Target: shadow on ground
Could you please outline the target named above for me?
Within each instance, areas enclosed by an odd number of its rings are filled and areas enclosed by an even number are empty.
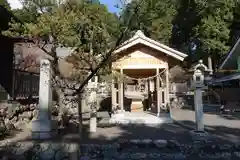
[[[231,128],[224,126],[221,125],[217,126],[211,126],[205,125],[205,131],[211,134],[217,143],[231,143],[229,144],[236,143],[240,143],[240,128]],[[186,128],[190,130],[192,130],[195,125],[195,123],[191,121],[180,121],[175,123],[179,124],[178,125],[184,128]]]
[[[78,124],[71,123],[68,127],[59,131],[59,135],[53,139],[45,141],[51,141],[55,142],[62,141],[69,143],[74,143],[79,142],[77,143],[92,144],[107,144],[115,142],[124,139],[130,140],[131,139],[154,139],[176,140],[181,143],[188,144],[192,144],[193,142],[190,135],[189,131],[193,130],[194,123],[190,121],[181,121],[179,122],[170,123],[162,124],[157,126],[135,125],[131,125],[125,126],[121,125],[115,126],[117,125],[107,125],[98,127],[96,133],[89,133],[87,124],[84,125],[82,132],[82,138],[80,141],[78,130]],[[217,143],[222,143],[226,144],[239,143],[240,141],[240,128],[230,128],[222,126],[205,126],[205,130],[210,133],[213,138],[212,140]],[[31,138],[21,140],[21,142],[28,141],[32,141]]]
[[[29,137],[25,139],[20,140],[11,145],[28,143],[28,142],[36,144],[57,144],[61,145],[68,144],[76,144],[80,147],[82,147],[77,144],[112,144],[121,140],[125,140],[138,139],[142,140],[145,139],[150,139],[154,140],[158,139],[171,140],[175,140],[182,144],[188,144],[192,145],[194,143],[189,132],[193,129],[187,126],[192,126],[195,124],[190,121],[178,121],[178,122],[162,124],[157,126],[136,125],[120,126],[107,125],[98,127],[96,133],[88,133],[88,124],[85,123],[82,132],[83,134],[81,140],[79,137],[78,128],[78,124],[74,123],[70,123],[69,126],[59,131],[59,135],[53,139],[49,140],[39,141],[34,141]],[[234,144],[239,143],[240,132],[240,128],[229,128],[221,126],[205,126],[207,132],[211,133],[213,143],[218,144]],[[61,152],[64,153],[69,153],[69,149],[62,149]],[[79,148],[76,149],[79,150]]]

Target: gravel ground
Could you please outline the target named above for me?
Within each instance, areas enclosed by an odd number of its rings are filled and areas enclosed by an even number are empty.
[[[205,112],[204,117],[204,126],[206,131],[210,133],[214,136],[223,141],[230,143],[240,143],[240,121],[239,116],[229,114],[227,115],[216,114],[212,113],[213,114],[206,114]],[[190,129],[194,129],[195,127],[195,112],[190,110],[184,109],[176,109],[172,110],[172,118],[182,126]],[[238,115],[240,114],[239,112]]]
[[[179,120],[179,122],[188,122],[188,126],[177,123],[167,123],[156,126],[147,126],[142,124],[136,125],[123,125],[98,127],[96,133],[88,133],[86,124],[83,134],[83,138],[80,140],[78,135],[76,126],[72,124],[69,128],[60,131],[60,135],[55,139],[50,140],[47,142],[75,144],[85,144],[80,146],[80,150],[79,159],[85,160],[96,159],[113,159],[117,160],[124,159],[147,159],[151,160],[162,159],[181,159],[190,160],[194,159],[198,160],[213,159],[230,159],[234,160],[240,159],[240,147],[232,142],[232,139],[228,137],[228,140],[222,139],[219,135],[226,136],[229,134],[237,136],[237,131],[236,133],[231,130],[227,132],[220,132],[216,129],[211,131],[209,127],[216,127],[214,126],[206,126],[210,134],[208,140],[202,143],[193,140],[190,133],[191,127],[194,126],[193,122],[188,119],[187,118]],[[25,143],[34,143],[28,138],[29,132],[25,130],[23,133],[19,132],[16,137],[8,137],[7,143],[16,142],[22,145]],[[157,140],[166,141],[168,145],[158,147],[154,142],[159,141]],[[128,143],[133,140],[141,141],[141,144]],[[178,115],[190,116],[182,112],[178,112]],[[146,145],[146,140],[152,141]],[[122,142],[120,146],[117,143]],[[222,128],[224,128],[224,124],[222,124]]]

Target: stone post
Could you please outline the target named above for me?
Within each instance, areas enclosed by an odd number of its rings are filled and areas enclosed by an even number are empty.
[[[85,104],[86,106],[85,92],[79,95],[78,96],[78,114],[79,118],[78,116],[79,120],[79,128],[80,140],[83,136],[83,108],[86,108]]]
[[[55,121],[51,120],[51,115],[52,95],[51,76],[51,65],[50,61],[46,59],[42,59],[41,61],[40,68],[40,72],[39,91],[39,114],[38,119],[32,122],[32,138],[35,139],[47,139],[52,137],[55,136],[57,129],[57,121]]]
[[[96,107],[97,103],[96,101],[97,97],[96,89],[94,88],[93,90],[91,89],[92,90],[89,97],[88,104],[89,106],[90,104],[91,109],[90,118],[89,127],[89,131],[92,132],[96,132],[97,128],[97,105]]]
[[[194,100],[195,112],[195,116],[197,128],[198,131],[204,131],[203,118],[203,112],[202,95],[202,90],[204,86],[204,77],[201,71],[200,70],[196,70],[194,73],[193,78],[195,91],[194,89]]]
[[[112,81],[111,95],[112,101],[112,109],[110,110],[115,111],[116,110],[117,104],[116,105],[117,99],[117,91],[115,87],[115,83],[113,79]]]
[[[194,98],[195,112],[195,116],[197,128],[198,131],[204,131],[203,118],[203,111],[202,96],[202,89],[196,89],[194,92]]]

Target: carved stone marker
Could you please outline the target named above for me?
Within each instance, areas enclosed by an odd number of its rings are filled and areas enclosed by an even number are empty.
[[[39,91],[39,115],[38,119],[32,122],[32,138],[35,139],[48,139],[52,137],[56,134],[57,128],[57,122],[52,120],[51,119],[51,115],[52,95],[51,76],[51,64],[49,60],[45,59],[43,59],[42,61],[41,59],[40,72]]]

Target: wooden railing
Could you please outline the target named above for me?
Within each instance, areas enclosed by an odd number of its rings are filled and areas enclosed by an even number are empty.
[[[39,91],[39,74],[35,73],[22,71],[18,70],[14,70],[13,73],[13,77],[12,90],[11,97],[14,99],[19,99],[33,97],[38,97]]]

